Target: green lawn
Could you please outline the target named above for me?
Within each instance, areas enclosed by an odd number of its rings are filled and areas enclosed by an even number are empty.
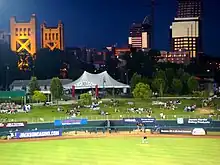
[[[110,106],[108,102],[106,107],[105,108],[103,103],[101,106],[101,110],[103,110],[111,114],[107,116],[103,116],[99,115],[99,111],[92,110],[88,108],[84,108],[81,110],[81,114],[83,114],[79,117],[86,118],[87,118],[91,120],[104,119],[108,118],[111,119],[118,119],[128,117],[146,117],[146,114],[128,113],[126,109],[130,107],[127,103],[132,101],[135,103],[135,107],[140,108],[152,108],[153,112],[152,117],[160,118],[159,114],[162,112],[166,115],[166,119],[175,119],[174,115],[176,115],[176,117],[185,117],[187,118],[192,117],[196,117],[198,118],[203,117],[207,117],[209,116],[203,114],[198,111],[192,112],[185,112],[183,111],[185,106],[189,106],[190,105],[195,104],[199,107],[201,105],[201,101],[198,99],[192,99],[188,100],[186,99],[182,100],[182,104],[177,106],[179,107],[175,110],[170,110],[164,109],[159,106],[152,105],[152,100],[142,101],[143,100],[125,99],[122,100],[120,100],[118,108],[121,112],[114,112],[115,108]],[[27,114],[25,113],[20,113],[13,115],[0,114],[0,118],[4,118],[7,117],[11,120],[12,119],[18,121],[25,120],[23,121],[34,122],[42,122],[39,118],[43,118],[45,122],[50,121],[50,122],[55,120],[56,119],[64,119],[68,116],[63,112],[56,112],[57,107],[53,107],[34,107],[31,112]],[[62,107],[65,109],[63,110],[71,109],[71,105],[66,105]],[[218,117],[217,117],[213,119],[218,119]]]
[[[220,160],[219,153],[220,155],[220,140],[216,139],[200,138],[149,138],[149,144],[141,144],[141,138],[134,138],[131,137],[127,138],[113,138],[91,139],[84,139],[62,140],[52,141],[30,142],[0,143],[1,150],[0,159],[0,165],[74,165],[133,165],[135,164],[146,165],[215,165],[219,164]]]

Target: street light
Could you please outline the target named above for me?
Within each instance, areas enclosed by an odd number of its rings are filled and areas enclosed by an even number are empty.
[[[10,68],[8,64],[6,64],[6,73],[5,77],[6,75],[5,79],[6,77],[5,89],[7,92],[8,88],[8,72]]]

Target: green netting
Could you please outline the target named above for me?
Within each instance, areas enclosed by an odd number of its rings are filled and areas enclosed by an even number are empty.
[[[15,98],[24,97],[26,95],[25,91],[0,91],[0,99],[6,99]]]

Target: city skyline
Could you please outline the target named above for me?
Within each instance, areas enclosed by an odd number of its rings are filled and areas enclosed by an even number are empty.
[[[7,0],[9,1],[2,0],[0,7],[2,8],[0,14],[3,18],[0,22],[0,29],[9,31],[9,20],[11,16],[16,16],[18,20],[29,21],[30,15],[35,12],[37,19],[37,37],[38,45],[40,45],[40,25],[45,19],[49,25],[56,25],[58,20],[63,20],[65,31],[65,46],[76,46],[83,47],[83,46],[99,48],[117,43],[122,47],[127,45],[127,38],[129,31],[130,25],[135,22],[141,22],[145,16],[150,14],[150,8],[146,5],[150,5],[150,1],[144,1],[140,0],[134,1],[126,1],[127,3],[123,0],[117,3],[113,0],[111,4],[107,5],[98,0],[96,0],[92,3],[88,1],[86,2],[87,6],[83,6],[82,2],[60,2],[56,0],[53,1],[54,6],[49,6],[51,0],[48,0],[44,3],[33,0],[20,0],[24,3],[12,3],[12,0]],[[156,0],[157,3],[155,15],[155,22],[156,26],[155,33],[155,48],[162,50],[170,50],[169,43],[169,26],[172,22],[176,14],[176,9],[177,11],[175,0],[168,0],[170,4],[165,3],[161,0]],[[217,41],[219,35],[217,30],[219,26],[218,22],[214,22],[218,14],[211,14],[213,13],[218,12],[215,2],[218,3],[220,2],[213,0],[208,4],[204,2],[205,9],[204,20],[204,26],[203,33],[205,30],[203,42],[205,54],[206,53],[213,55],[218,55],[218,46]],[[115,11],[109,11],[114,7]],[[121,9],[121,12],[117,11],[116,9]],[[10,10],[16,6],[18,7],[12,10]],[[168,10],[168,5],[172,10]],[[210,10],[210,6],[215,7]],[[47,6],[50,10],[45,10]],[[134,12],[129,12],[132,8]],[[91,9],[87,7],[88,5],[92,8]],[[58,9],[60,5],[62,9]],[[28,10],[21,10],[24,8]],[[95,10],[95,7],[99,12]],[[160,14],[164,12],[164,15]],[[77,9],[79,10],[72,10]]]

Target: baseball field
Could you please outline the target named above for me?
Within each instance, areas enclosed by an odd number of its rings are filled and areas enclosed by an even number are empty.
[[[220,161],[220,139],[207,137],[202,138],[188,137],[149,137],[149,144],[141,144],[141,137],[124,137],[87,138],[53,140],[46,140],[28,141],[20,142],[22,141],[6,142],[0,143],[0,164],[3,165],[73,165],[132,165],[136,164],[147,165],[196,165],[194,164],[203,165],[217,165]]]

